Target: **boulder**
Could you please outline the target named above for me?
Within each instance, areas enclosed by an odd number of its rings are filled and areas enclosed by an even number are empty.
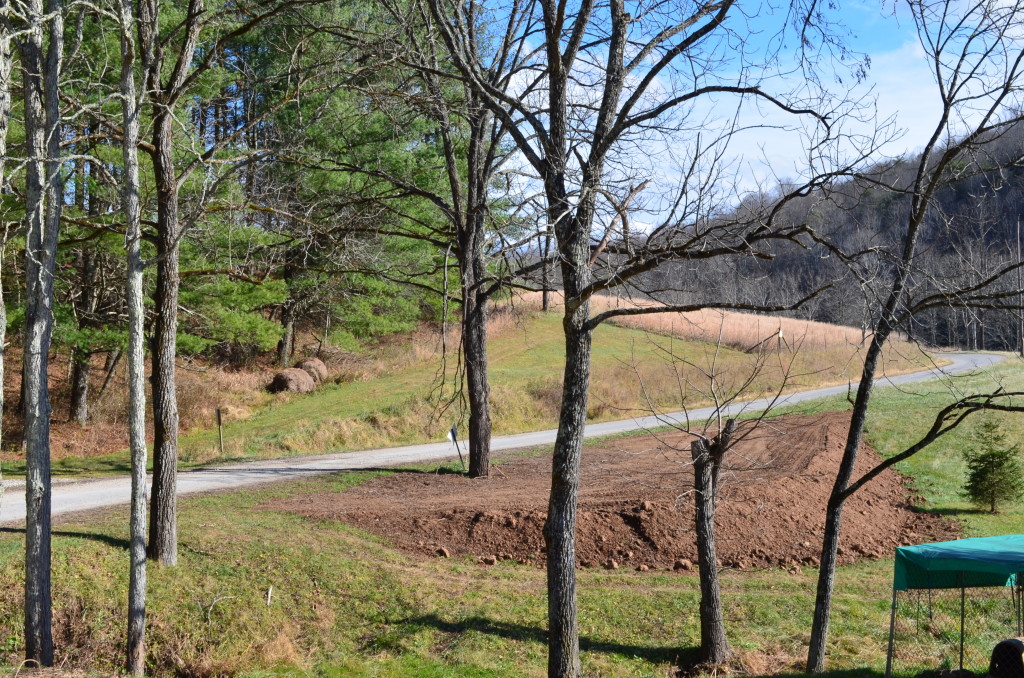
[[[324,362],[318,358],[312,357],[308,357],[297,362],[294,367],[302,370],[309,374],[317,385],[321,384],[328,379],[328,371]]]
[[[316,384],[310,374],[301,369],[295,368],[288,368],[276,374],[267,389],[272,393],[286,392],[305,393],[311,392],[316,389]]]

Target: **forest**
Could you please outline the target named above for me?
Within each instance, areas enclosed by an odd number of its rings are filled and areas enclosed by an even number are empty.
[[[125,426],[129,432],[132,480],[127,669],[145,670],[146,560],[172,568],[178,561],[176,475],[179,459],[178,371],[190,366],[292,365],[299,335],[353,351],[419,327],[459,328],[450,360],[454,395],[468,409],[469,477],[489,476],[491,424],[487,321],[494,305],[525,291],[560,297],[565,354],[546,523],[549,676],[580,676],[574,541],[579,469],[594,332],[603,322],[637,316],[714,309],[819,320],[860,329],[862,368],[844,453],[828,503],[807,669],[823,670],[844,502],[872,477],[853,478],[878,365],[891,339],[961,349],[1019,350],[1023,344],[1020,223],[1024,149],[1024,5],[911,0],[905,4],[936,80],[936,121],[925,146],[913,154],[887,158],[884,150],[900,133],[889,120],[871,120],[871,105],[852,86],[870,77],[869,62],[829,7],[797,0],[782,8],[748,7],[740,0],[449,2],[445,0],[137,0],[15,0],[0,6],[0,372],[21,375],[0,399],[4,425],[1,447],[26,460],[25,657],[46,667],[55,661],[51,625],[51,360],[67,361],[69,418],[82,426],[119,365],[127,366]],[[742,188],[749,114],[768,110],[784,121],[765,126],[802,144],[806,164],[779,185]],[[957,395],[934,413],[934,425],[894,459],[907,459],[981,410],[1019,411],[1019,392],[998,389]],[[712,489],[734,422],[694,443],[694,460]],[[709,588],[702,614],[702,659],[716,664],[728,650]],[[616,294],[633,304],[591,305],[591,300]]]

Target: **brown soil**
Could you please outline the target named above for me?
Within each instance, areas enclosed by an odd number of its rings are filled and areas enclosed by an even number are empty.
[[[275,501],[262,508],[295,512],[316,519],[340,520],[383,536],[405,551],[418,555],[475,555],[487,564],[501,558],[539,564],[545,559],[542,531],[549,491],[550,456],[515,458],[494,468],[489,479],[470,480],[462,475],[408,472],[385,476],[340,493],[299,496]],[[775,419],[756,429],[740,429],[740,440],[727,454],[717,518],[718,552],[722,565],[739,569],[817,563],[824,523],[824,508],[843,449],[848,414],[828,414]],[[692,476],[686,439],[680,434],[619,439],[586,448],[583,454],[578,522],[577,557],[582,567],[687,568],[696,559],[693,526]],[[912,508],[914,498],[900,475],[889,469],[846,502],[840,562],[890,555],[895,545],[955,538],[959,531],[955,524]],[[874,450],[862,448],[857,475],[881,459]]]

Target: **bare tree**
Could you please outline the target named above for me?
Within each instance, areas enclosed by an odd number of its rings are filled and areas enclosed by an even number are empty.
[[[393,20],[382,27],[395,26],[395,35],[370,35],[364,27],[355,33],[340,31],[361,53],[382,55],[386,63],[408,69],[410,84],[394,85],[394,74],[377,86],[362,85],[371,101],[399,126],[406,120],[399,111],[433,123],[445,179],[434,187],[417,175],[409,176],[389,169],[377,158],[338,163],[343,169],[370,177],[387,186],[378,198],[393,209],[410,195],[421,199],[438,211],[440,219],[404,218],[399,225],[372,225],[373,232],[425,241],[453,256],[459,275],[459,294],[453,295],[461,306],[461,367],[465,377],[464,395],[468,405],[469,477],[486,477],[489,473],[491,428],[490,392],[487,368],[487,322],[491,298],[516,278],[514,259],[524,244],[505,217],[494,217],[492,204],[508,200],[509,182],[501,170],[512,154],[507,147],[507,119],[496,116],[475,88],[457,79],[426,2],[383,2],[383,6]],[[529,58],[512,39],[517,28],[495,37],[486,26],[482,5],[472,3],[465,8],[467,25],[480,27],[462,36],[462,47],[469,54],[491,54],[493,58],[484,76],[490,89],[509,95]],[[529,21],[529,15],[512,13],[511,22]],[[450,398],[461,399],[464,389],[456,387]],[[406,274],[422,286],[422,275]],[[436,293],[450,296],[447,286]],[[454,381],[461,387],[461,372]]]
[[[908,5],[937,85],[939,118],[908,182],[876,174],[871,180],[906,196],[910,200],[905,223],[890,246],[879,252],[884,259],[881,281],[872,281],[879,293],[872,316],[872,332],[854,405],[843,458],[828,502],[807,671],[823,672],[843,507],[850,495],[884,468],[915,453],[978,409],[1018,409],[1012,398],[1021,394],[996,393],[954,398],[954,402],[938,414],[933,425],[920,441],[854,482],[852,476],[863,437],[864,428],[882,349],[893,333],[907,327],[913,317],[939,307],[957,307],[965,309],[1014,308],[1019,290],[997,284],[1018,269],[1016,261],[998,266],[968,284],[949,286],[941,271],[923,269],[922,233],[929,221],[939,217],[934,200],[940,187],[968,174],[994,169],[998,163],[990,149],[1003,133],[1024,119],[1024,49],[1019,38],[1024,27],[1024,5],[987,0],[963,4],[941,0],[909,0]],[[913,279],[928,278],[935,286],[916,294]]]
[[[646,391],[643,378],[637,373],[649,410],[667,430],[653,434],[661,449],[677,452],[680,465],[692,465],[693,485],[685,488],[684,496],[692,495],[694,499],[694,531],[698,555],[700,587],[700,638],[696,661],[698,665],[717,666],[725,664],[734,656],[726,634],[719,578],[715,516],[727,477],[737,472],[749,473],[774,468],[778,460],[742,458],[727,460],[735,446],[762,434],[763,424],[770,421],[776,403],[791,382],[793,365],[800,349],[800,341],[791,346],[772,333],[749,351],[750,362],[728,370],[720,365],[723,337],[720,329],[717,343],[703,364],[681,357],[669,347],[658,346],[675,378],[677,389],[683,397],[681,417],[664,413]],[[690,393],[711,406],[711,416],[696,417],[688,402]],[[770,372],[769,387],[759,388],[760,379]],[[689,441],[689,455],[681,441]]]
[[[550,502],[545,531],[548,559],[549,677],[580,676],[575,579],[575,530],[581,446],[586,410],[592,333],[601,322],[618,315],[693,310],[698,306],[676,305],[611,309],[591,316],[588,301],[593,294],[629,284],[635,277],[673,259],[688,259],[692,264],[730,255],[760,255],[763,244],[780,239],[798,240],[807,230],[803,224],[784,225],[776,219],[783,203],[814,188],[848,167],[829,155],[838,128],[825,118],[842,115],[820,99],[812,101],[768,94],[761,86],[758,73],[743,57],[732,71],[719,60],[731,33],[727,21],[738,9],[733,1],[688,4],[658,3],[628,13],[622,0],[601,4],[586,0],[573,5],[553,0],[516,4],[506,12],[514,52],[530,53],[534,72],[514,95],[498,90],[487,79],[488,68],[466,39],[475,28],[470,17],[486,15],[475,4],[430,0],[431,12],[461,77],[502,122],[543,189],[547,219],[554,231],[565,301],[563,320],[566,357],[558,432],[554,450]],[[594,223],[602,211],[615,212],[625,201],[624,188],[634,183],[646,146],[681,128],[686,111],[712,96],[733,97],[740,102],[757,101],[797,120],[807,120],[812,137],[812,171],[774,206],[758,205],[737,219],[720,220],[713,189],[724,190],[720,161],[728,140],[741,125],[732,117],[716,130],[692,138],[681,190],[669,200],[671,216],[651,229],[632,229],[626,212],[617,241],[592,265]],[[722,300],[716,307],[776,310],[793,305],[751,304]]]
[[[61,172],[61,123],[59,81],[63,56],[63,20],[61,0],[47,0],[45,9],[42,0],[26,0],[10,10],[25,27],[15,39],[22,67],[26,147],[26,307],[23,375],[26,463],[26,541],[25,622],[26,658],[42,666],[50,666],[53,662],[51,584],[50,509],[50,424],[51,408],[48,389],[48,361],[53,323],[53,278],[63,198],[63,180]]]

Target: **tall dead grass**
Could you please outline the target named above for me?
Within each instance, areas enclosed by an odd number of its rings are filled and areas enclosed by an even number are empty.
[[[616,317],[611,322],[620,326],[679,338],[688,341],[716,343],[741,351],[755,350],[763,344],[770,348],[787,345],[809,349],[864,346],[867,336],[860,329],[813,321],[712,309],[705,309],[687,313],[668,312]],[[651,308],[664,307],[661,303],[649,300],[637,300],[601,295],[592,298],[590,304],[592,314],[618,309]],[[528,292],[522,294],[514,303],[522,309],[540,310],[542,306],[542,293]],[[560,292],[552,292],[551,308],[562,308],[563,304]]]

